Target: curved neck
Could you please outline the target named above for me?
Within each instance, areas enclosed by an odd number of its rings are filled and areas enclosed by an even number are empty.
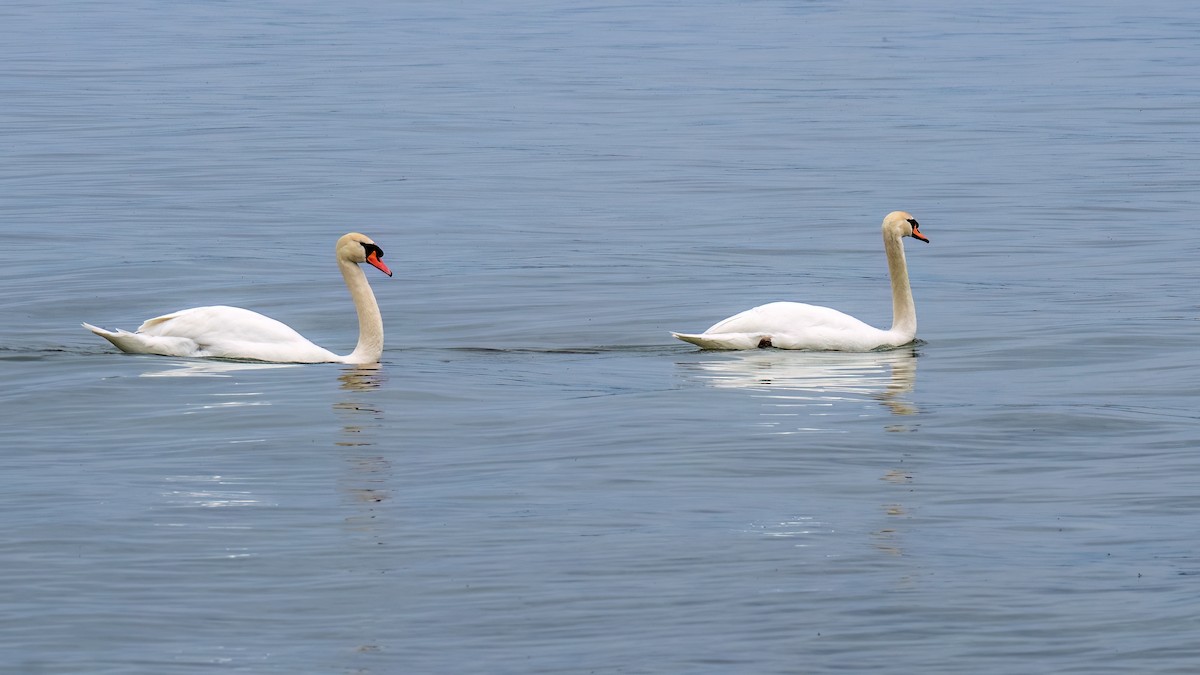
[[[907,337],[907,341],[915,340],[917,325],[915,306],[911,290],[903,244],[900,236],[890,235],[885,230],[884,241],[891,283],[893,300],[893,318],[892,331]]]
[[[339,258],[338,264],[355,306],[359,325],[359,338],[355,350],[345,358],[346,362],[360,364],[379,362],[382,354],[384,337],[383,322],[377,302],[364,273],[359,265]]]

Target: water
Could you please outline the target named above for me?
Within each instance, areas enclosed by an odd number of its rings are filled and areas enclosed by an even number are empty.
[[[1200,10],[1185,2],[994,3],[983,9],[940,3],[668,2],[561,7],[514,0],[497,3],[9,3],[1,10],[0,359],[4,474],[0,666],[12,673],[494,673],[577,672],[1192,673],[1200,662],[1196,525],[1200,509],[1196,285]],[[121,355],[77,324],[128,328],[169,309],[224,302],[268,312],[335,352],[353,348],[353,313],[331,259],[334,240],[354,228],[382,245],[396,278],[371,273],[389,336],[381,368],[235,364]],[[906,242],[922,342],[881,354],[705,353],[668,338],[759,303],[785,298],[831,305],[880,326],[891,317],[878,222],[893,208],[912,211],[933,243]]]

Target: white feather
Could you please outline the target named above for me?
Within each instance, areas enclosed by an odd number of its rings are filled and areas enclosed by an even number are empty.
[[[785,349],[862,352],[895,347],[911,343],[915,339],[917,322],[902,242],[904,236],[916,236],[927,242],[910,214],[897,211],[889,214],[883,221],[882,229],[893,294],[893,324],[890,330],[878,329],[842,312],[826,307],[793,302],[774,302],[749,309],[718,322],[701,334],[671,333],[674,337],[707,349],[737,350],[770,347]]]
[[[353,299],[359,319],[359,341],[355,351],[346,356],[340,356],[311,342],[286,324],[251,310],[227,306],[207,306],[181,310],[147,320],[134,332],[119,330],[110,331],[87,323],[83,326],[125,352],[184,357],[218,358],[297,363],[337,362],[350,363],[375,363],[382,354],[383,328],[377,302],[358,263],[369,262],[391,276],[390,270],[375,256],[368,257],[367,244],[376,249],[373,241],[361,234],[351,233],[339,239],[336,249],[338,263]]]

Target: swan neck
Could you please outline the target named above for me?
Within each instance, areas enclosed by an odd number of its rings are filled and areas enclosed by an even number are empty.
[[[917,327],[916,312],[908,274],[902,237],[884,232],[884,241],[891,283],[893,300],[893,319],[892,330],[905,338],[905,342],[915,339]]]
[[[375,297],[364,272],[358,264],[339,258],[338,264],[356,309],[359,327],[359,337],[355,351],[345,358],[346,363],[362,364],[379,362],[382,356],[384,336],[382,317]]]

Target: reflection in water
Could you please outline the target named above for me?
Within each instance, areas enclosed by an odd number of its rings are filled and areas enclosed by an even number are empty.
[[[188,360],[186,361],[170,361],[168,369],[143,372],[140,377],[231,377],[233,373],[241,371],[301,367],[297,364],[288,364],[253,362],[206,360]]]
[[[164,494],[169,501],[182,506],[205,508],[220,508],[263,505],[264,501],[248,488],[250,481],[222,475],[169,475],[163,479],[172,486]],[[212,524],[205,527],[213,528]]]
[[[378,389],[386,382],[386,373],[379,364],[356,365],[347,369],[339,378],[341,382],[341,389],[348,391],[366,391]]]
[[[342,390],[349,393],[347,399],[333,405],[334,412],[342,422],[341,438],[334,443],[341,448],[361,449],[345,455],[350,470],[347,474],[343,490],[356,503],[374,505],[389,499],[391,494],[389,486],[392,467],[390,461],[377,450],[378,434],[382,424],[383,411],[376,405],[365,400],[363,395],[375,392],[386,382],[386,372],[377,364],[347,368],[339,378]],[[376,515],[373,508],[369,507],[365,513],[351,520],[370,530]]]
[[[770,350],[741,351],[709,355],[705,360],[680,364],[695,370],[697,376],[716,388],[744,389],[767,401],[772,410],[763,413],[767,418],[796,417],[806,412],[809,416],[829,414],[829,409],[839,403],[869,401],[877,402],[895,416],[913,416],[920,411],[906,396],[913,390],[916,374],[916,353],[912,347],[884,352],[855,353]],[[892,431],[909,430],[905,425],[889,427]],[[806,427],[797,431],[813,431],[818,429]],[[781,421],[769,426],[780,426]]]
[[[896,527],[888,526],[873,533],[873,544],[878,550],[893,555],[903,555],[903,550],[898,539],[900,534]],[[899,487],[906,487],[912,483],[912,472],[895,469],[890,469],[884,473],[881,479]],[[898,518],[902,521],[909,518],[908,510],[901,504],[897,503],[883,504],[884,514],[890,518]]]
[[[339,483],[350,513],[344,520],[352,537],[358,540],[358,559],[362,561],[373,555],[381,575],[391,570],[394,561],[388,552],[386,534],[389,530],[381,506],[392,497],[393,470],[391,460],[384,453],[380,444],[384,413],[377,394],[386,381],[386,372],[377,364],[345,368],[340,378],[343,400],[333,405],[334,414],[342,423],[340,438],[335,441],[335,446],[344,461],[344,468]],[[379,639],[369,630],[358,636],[352,648],[355,653],[373,653],[381,650]],[[367,587],[368,603],[379,603],[385,595]],[[381,605],[369,610],[380,616],[386,615],[389,609]]]
[[[772,433],[791,434],[802,432],[848,432],[848,428],[829,425],[818,427],[821,420],[829,420],[839,413],[854,419],[863,418],[863,410],[878,411],[882,407],[889,415],[904,418],[917,415],[920,409],[908,398],[916,384],[916,351],[910,348],[885,352],[856,353],[765,350],[703,354],[704,360],[681,364],[710,386],[723,389],[740,389],[763,401],[765,409],[761,414]],[[903,556],[901,530],[894,525],[909,518],[907,509],[900,503],[882,503],[882,514],[889,524],[871,533],[872,546],[888,556]],[[793,517],[761,530],[769,536],[810,540],[813,535],[833,531],[832,527],[813,517]],[[910,471],[890,468],[884,471],[881,480],[907,490],[913,479]],[[887,431],[910,431],[915,428],[902,422],[884,426]]]
[[[163,527],[185,527],[198,525],[206,529],[250,529],[239,520],[230,524],[215,524],[209,520],[195,520],[186,509],[243,508],[262,506],[276,506],[275,502],[265,500],[258,489],[258,482],[245,477],[201,474],[165,475],[166,487],[162,494],[164,503],[176,508],[165,510],[167,518],[156,525]],[[139,377],[187,377],[230,378],[243,371],[297,367],[293,364],[207,360],[163,360],[156,357],[151,360],[155,369],[141,373]],[[182,414],[187,415],[250,406],[270,406],[270,402],[261,399],[262,391],[222,391],[218,393],[199,394],[207,398],[204,402],[188,403]],[[256,555],[252,549],[246,547],[224,548],[221,556],[228,558],[248,558]],[[268,439],[257,436],[252,437],[230,438],[226,442],[232,444],[258,444]]]
[[[143,372],[139,377],[182,377],[229,378],[246,371],[299,367],[298,364],[285,364],[239,361],[205,360],[181,360],[167,362],[167,368]],[[201,411],[225,408],[237,408],[249,406],[270,406],[270,401],[254,398],[262,395],[261,391],[224,391],[209,396],[224,400],[211,400],[204,403],[189,404],[188,409],[184,414],[191,414]],[[232,440],[233,443],[262,442],[262,438]]]
[[[161,492],[162,507],[155,510],[155,526],[165,528],[200,528],[206,530],[251,530],[244,516],[234,516],[227,518],[197,518],[193,509],[239,509],[278,505],[262,498],[255,489],[255,480],[223,475],[195,474],[164,475],[165,485]],[[234,545],[239,541],[236,537],[229,540],[222,537],[220,546],[214,549],[211,554],[226,559],[254,558],[258,554],[251,547]]]

